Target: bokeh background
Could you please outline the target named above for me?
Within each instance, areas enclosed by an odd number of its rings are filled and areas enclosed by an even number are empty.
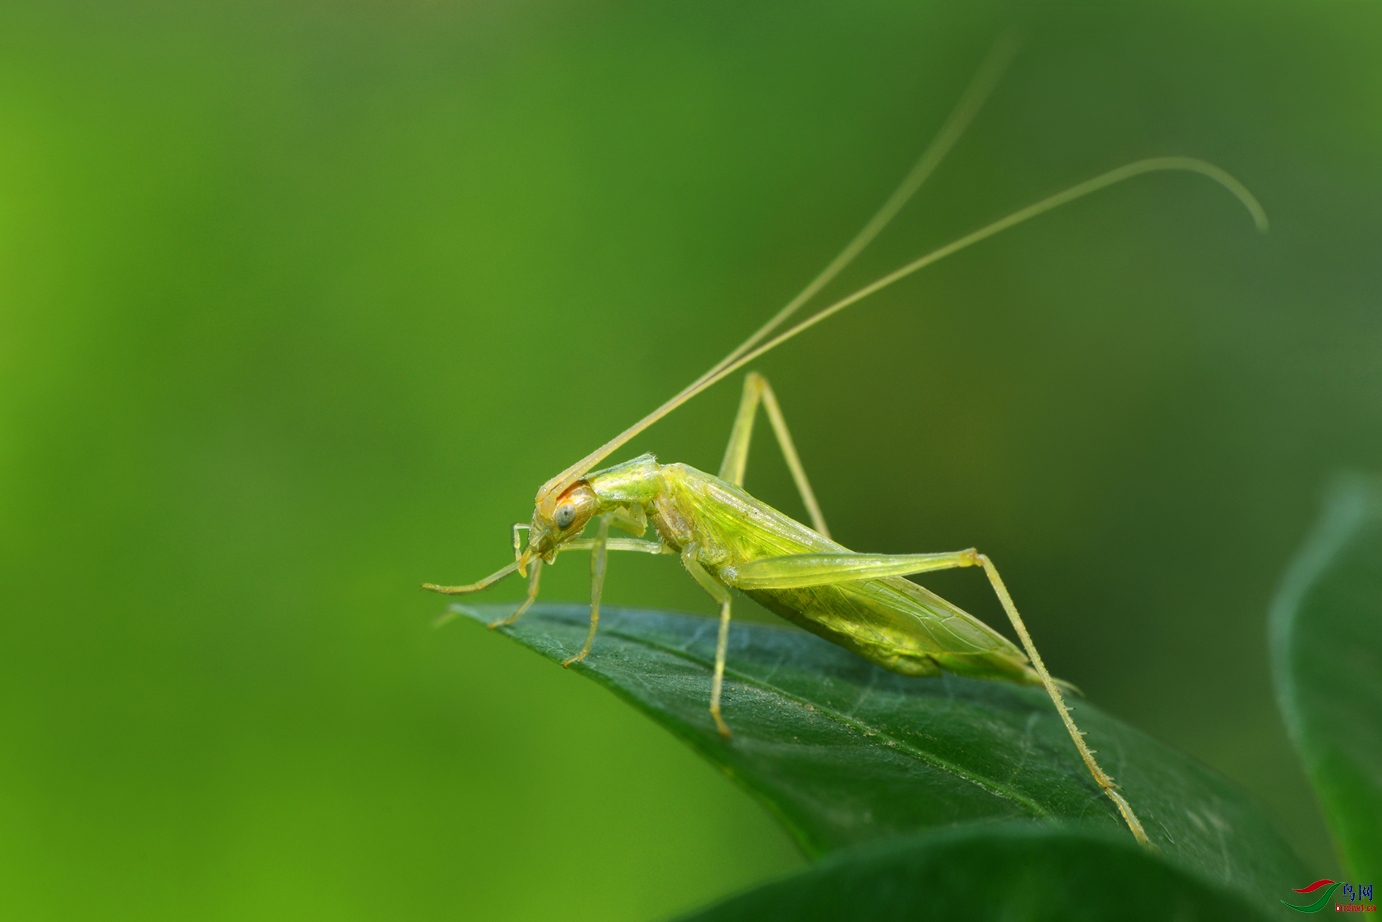
[[[417,583],[473,580],[501,565],[538,484],[691,380],[799,289],[874,210],[937,128],[994,38],[1016,27],[1027,39],[1005,82],[928,188],[835,289],[840,292],[1014,208],[1124,161],[1168,152],[1207,156],[1258,193],[1274,223],[1263,238],[1231,197],[1197,176],[1147,176],[984,244],[845,313],[757,364],[773,380],[837,537],[859,550],[924,551],[979,545],[998,560],[1050,665],[1102,707],[1213,765],[1260,795],[1321,875],[1338,868],[1272,705],[1263,612],[1333,470],[1382,466],[1382,10],[1369,3],[1134,2],[1129,4],[614,2],[50,2],[0,5],[0,917],[31,919],[657,919],[802,865],[765,812],[688,750],[598,687],[466,622],[431,630],[442,603]],[[738,397],[727,381],[629,446],[715,470]],[[711,605],[671,560],[621,557],[610,564],[611,601],[710,613]],[[798,513],[784,466],[765,438],[751,457],[750,489]],[[960,572],[927,583],[1000,624],[981,578]],[[585,598],[585,564],[571,558],[544,579],[548,600]]]

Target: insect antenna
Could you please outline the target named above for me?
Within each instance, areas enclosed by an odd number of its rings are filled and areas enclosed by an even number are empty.
[[[788,319],[855,259],[891,221],[919,189],[963,134],[1003,75],[1019,48],[1020,41],[1010,33],[993,46],[945,123],[899,186],[879,210],[850,242],[804,289],[758,330],[728,355],[676,396],[692,393],[701,382],[711,377],[743,354]]]
[[[1136,161],[1087,180],[1011,214],[933,251],[911,262],[824,308],[765,343],[723,366],[712,374],[703,377],[684,399],[688,399],[809,328],[878,291],[932,264],[1012,227],[1107,187],[1146,173],[1172,171],[1199,173],[1217,182],[1237,198],[1250,214],[1259,232],[1265,233],[1268,228],[1268,219],[1262,206],[1247,188],[1230,174],[1210,162],[1188,157],[1159,157]]]
[[[776,314],[736,348],[686,387],[641,420],[543,485],[537,496],[538,507],[551,506],[564,491],[601,461],[651,425],[674,410],[723,376],[724,370],[785,322],[851,263],[886,227],[929,177],[969,126],[1013,59],[1020,45],[1017,35],[1009,34],[995,43],[944,124],[901,183],[875,214],[835,258],[803,289]]]

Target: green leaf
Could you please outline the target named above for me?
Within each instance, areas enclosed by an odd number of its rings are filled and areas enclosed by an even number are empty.
[[[1078,822],[1133,841],[1117,812],[1090,777],[1043,690],[957,676],[918,678],[895,675],[811,634],[756,623],[731,626],[723,714],[735,735],[727,741],[716,732],[707,710],[717,622],[704,617],[608,607],[590,657],[571,667],[605,685],[679,736],[768,806],[810,856],[893,835],[978,821],[1033,819]],[[1279,836],[1261,805],[1222,776],[1077,700],[1075,717],[1168,860],[1256,899],[1270,900],[1310,877],[1292,850]],[[558,662],[580,649],[589,621],[585,605],[537,605],[503,633]],[[454,607],[479,621],[490,621],[512,610],[499,606]]]
[[[1382,482],[1353,476],[1340,482],[1328,497],[1322,519],[1286,574],[1271,615],[1271,644],[1274,681],[1287,728],[1305,764],[1349,873],[1366,883],[1382,877]]]
[[[1018,920],[1061,922],[1132,922],[1264,920],[1274,915],[1137,846],[1129,837],[1080,829],[1006,824],[999,826],[970,826],[841,851],[804,871],[737,896],[686,918],[682,922],[853,922],[901,922],[915,919]]]

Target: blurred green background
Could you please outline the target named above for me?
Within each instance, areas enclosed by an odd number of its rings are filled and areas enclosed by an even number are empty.
[[[802,859],[755,803],[670,737],[592,684],[468,623],[430,630],[442,602],[416,583],[478,579],[510,558],[508,524],[528,518],[536,486],[691,380],[796,291],[872,213],[938,126],[995,37],[1016,26],[1027,41],[1009,76],[930,186],[836,288],[837,292],[1078,179],[1141,156],[1178,152],[1212,158],[1257,192],[1274,221],[1263,239],[1231,197],[1197,176],[1148,176],[993,240],[854,309],[757,364],[774,382],[837,538],[860,550],[925,551],[978,545],[998,560],[1050,665],[1102,707],[1219,768],[1262,796],[1321,874],[1338,869],[1272,704],[1263,612],[1333,469],[1382,467],[1382,9],[1366,3],[949,4],[889,3],[404,3],[4,3],[0,17],[0,916],[29,919],[657,919],[800,865]],[[737,398],[737,381],[722,384],[629,447],[715,470]],[[711,613],[711,604],[672,560],[619,557],[610,567],[611,601]],[[792,513],[800,510],[775,449],[759,440],[748,487]],[[959,572],[927,581],[997,625],[1001,617],[978,576]],[[573,557],[543,580],[548,600],[585,598],[585,564]]]

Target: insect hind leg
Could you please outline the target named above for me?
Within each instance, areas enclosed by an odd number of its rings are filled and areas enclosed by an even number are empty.
[[[988,557],[971,548],[957,552],[909,555],[863,554],[844,552],[787,555],[753,560],[739,566],[722,569],[719,576],[728,585],[742,590],[777,589],[846,583],[857,580],[903,576],[945,569],[975,566],[982,567],[1021,641],[1037,677],[1047,692],[1087,768],[1105,794],[1112,800],[1135,837],[1142,844],[1151,846],[1145,831],[1128,802],[1117,790],[1113,779],[1098,764],[1070,715],[1060,690],[1061,683],[1053,679],[1047,670],[995,566]]]
[[[1084,739],[1084,733],[1077,728],[1064,701],[1059,688],[1046,668],[1005,585],[991,559],[983,554],[977,554],[977,560],[982,567],[1022,643],[1044,687],[1054,704],[1071,738],[1075,744],[1086,766],[1105,794],[1112,800],[1135,837],[1142,845],[1152,847],[1144,829],[1129,803],[1118,791],[1113,778],[1100,767],[1094,757],[1094,751],[1089,748]]]
[[[817,501],[795,447],[784,417],[771,386],[765,377],[756,372],[750,372],[745,378],[742,397],[719,474],[720,478],[742,487],[746,470],[748,454],[758,407],[762,405],[768,417],[781,451],[816,531],[828,538],[829,532]]]

